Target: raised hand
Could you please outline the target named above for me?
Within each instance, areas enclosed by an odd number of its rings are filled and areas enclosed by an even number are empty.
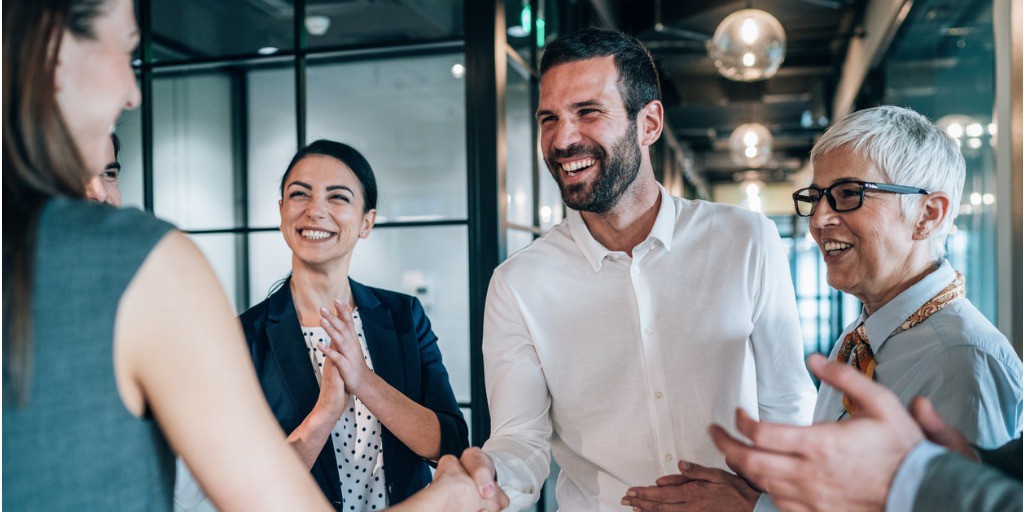
[[[364,388],[374,376],[372,371],[367,364],[363,352],[352,317],[352,310],[350,306],[335,299],[333,312],[324,307],[321,308],[321,323],[332,342],[327,346],[320,345],[321,350],[329,360],[333,362],[344,381],[346,391],[358,397],[362,395]]]

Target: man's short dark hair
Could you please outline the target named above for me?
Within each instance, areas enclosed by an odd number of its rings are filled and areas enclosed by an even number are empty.
[[[652,101],[661,99],[661,91],[658,74],[651,55],[639,40],[618,31],[598,28],[588,28],[567,35],[551,43],[545,51],[540,68],[541,76],[551,68],[561,64],[609,56],[613,56],[619,76],[619,90],[630,118],[634,118],[642,108]]]

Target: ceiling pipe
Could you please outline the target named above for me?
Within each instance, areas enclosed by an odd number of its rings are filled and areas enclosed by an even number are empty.
[[[866,6],[862,26],[862,37],[855,37],[850,41],[832,104],[833,121],[841,119],[851,112],[858,94],[868,73],[877,65],[888,49],[894,37],[904,22],[912,7],[914,0],[869,0]]]

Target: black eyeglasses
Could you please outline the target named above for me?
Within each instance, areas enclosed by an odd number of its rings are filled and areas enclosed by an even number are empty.
[[[916,187],[851,180],[842,180],[826,188],[809,187],[798,190],[792,194],[797,215],[803,217],[809,217],[813,215],[823,195],[835,212],[846,212],[858,209],[863,205],[865,190],[874,190],[899,194],[930,194],[927,190]]]

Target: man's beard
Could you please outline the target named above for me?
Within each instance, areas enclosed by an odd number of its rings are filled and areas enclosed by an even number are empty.
[[[623,136],[614,142],[610,150],[611,156],[601,147],[576,144],[562,150],[555,149],[546,156],[545,162],[559,186],[563,200],[568,207],[578,211],[584,211],[596,213],[606,213],[615,206],[625,190],[633,183],[638,174],[641,162],[640,147],[636,140],[637,126],[636,121],[631,121]],[[567,185],[563,182],[563,172],[556,160],[577,157],[593,157],[599,166],[599,174],[589,183],[578,183]]]

